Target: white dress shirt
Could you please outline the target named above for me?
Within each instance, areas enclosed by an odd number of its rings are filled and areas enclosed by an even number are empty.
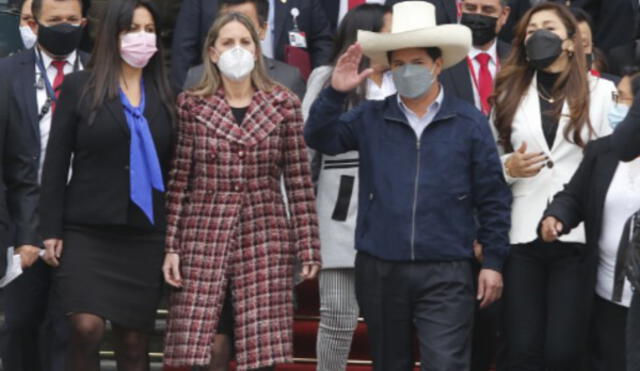
[[[263,55],[269,58],[274,59],[274,35],[275,29],[273,25],[274,24],[275,10],[275,4],[274,0],[269,0],[269,11],[267,23],[267,28],[264,40],[261,40],[261,46]]]
[[[382,78],[382,82],[380,86],[379,86],[374,82],[370,79],[367,80],[366,99],[371,100],[383,100],[390,95],[395,94],[396,90],[391,71],[388,71],[383,74]]]
[[[468,56],[471,61],[474,70],[469,69],[473,92],[475,105],[478,110],[482,111],[482,106],[478,90],[478,86],[480,77],[480,63],[476,60],[476,56],[482,53],[486,53],[490,55],[489,70],[494,82],[498,68],[497,42],[495,40],[489,50],[485,51],[472,46]],[[475,77],[470,74],[475,73]]]
[[[40,162],[38,172],[38,178],[40,181],[51,126],[52,114],[52,109],[49,109],[47,113],[40,119],[39,124],[41,147]],[[57,73],[56,67],[52,65],[52,59],[45,52],[36,54],[42,56],[44,66],[46,70],[48,79],[52,87]],[[42,84],[38,83],[37,86],[42,88],[36,89],[37,107],[38,113],[40,113],[47,99],[47,91],[44,83]],[[76,62],[77,54],[74,50],[66,59],[67,62],[64,67],[64,74],[66,75],[73,72],[74,66]],[[36,76],[36,83],[41,79],[41,73],[37,65],[34,65]],[[80,61],[78,61],[78,67],[82,68]]]
[[[443,87],[440,85],[440,91],[437,97],[428,108],[424,116],[420,117],[407,107],[403,102],[399,94],[397,96],[398,102],[401,110],[407,118],[409,124],[414,131],[418,139],[420,139],[423,132],[433,120],[439,111],[441,107],[444,95],[443,94]]]
[[[605,300],[611,301],[613,293],[615,269],[618,250],[625,223],[630,216],[640,208],[640,159],[636,159],[628,163],[620,162],[617,168],[608,190],[603,210],[602,229],[599,244],[599,262],[596,289],[596,293]],[[630,282],[625,278],[622,298],[622,302],[617,304],[629,307],[632,295],[632,288]]]

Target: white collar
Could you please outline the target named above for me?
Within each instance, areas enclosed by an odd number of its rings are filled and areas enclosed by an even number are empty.
[[[490,63],[491,62],[495,63],[498,59],[497,50],[497,38],[496,38],[490,48],[486,51],[480,49],[473,46],[471,48],[468,55],[471,60],[475,60],[476,56],[482,53],[486,53],[490,55],[491,59]]]
[[[53,60],[49,55],[40,49],[38,53],[37,54],[42,57],[42,61],[45,68],[46,70],[50,67]],[[66,56],[65,61],[70,64],[72,65],[75,63],[77,56],[77,51],[75,50],[70,53],[70,54]],[[37,48],[39,48],[38,45]]]
[[[438,112],[441,106],[443,101],[444,95],[443,93],[444,89],[442,85],[440,85],[440,90],[438,95],[428,108],[424,116],[419,119],[426,117],[430,113],[434,112]],[[407,107],[403,102],[401,98],[400,94],[396,94],[397,96],[397,100],[402,111],[407,115],[411,114],[417,117],[417,114]]]

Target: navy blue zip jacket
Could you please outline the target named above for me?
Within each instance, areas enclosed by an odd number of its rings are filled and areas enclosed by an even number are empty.
[[[304,131],[306,143],[312,148],[330,155],[358,149],[360,158],[359,177],[359,206],[356,230],[356,248],[383,260],[400,261],[453,261],[473,258],[473,241],[475,237],[484,247],[483,267],[500,271],[509,247],[511,192],[505,181],[497,149],[486,118],[472,106],[444,92],[444,98],[440,110],[419,140],[399,107],[396,94],[383,101],[367,101],[347,113],[343,113],[346,95],[328,86],[320,95],[313,105]],[[479,227],[474,219],[475,210]]]

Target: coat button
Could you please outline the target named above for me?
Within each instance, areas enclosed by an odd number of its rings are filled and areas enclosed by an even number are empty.
[[[215,153],[211,152],[213,153],[209,153],[208,157],[212,160],[216,158],[216,157]]]
[[[373,200],[374,196],[374,194],[372,193],[369,194],[369,199],[372,200]]]
[[[554,167],[554,162],[551,160],[549,160],[546,164],[549,169],[550,169]]]
[[[235,191],[238,192],[242,189],[241,188],[239,185],[235,185],[234,188]]]
[[[124,168],[125,171],[128,171],[130,169],[129,165],[125,165]]]
[[[239,157],[242,158],[244,157],[244,152],[242,151],[241,150],[238,154]]]

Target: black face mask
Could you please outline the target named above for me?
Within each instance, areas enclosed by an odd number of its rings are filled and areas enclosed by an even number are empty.
[[[37,39],[39,44],[50,53],[56,56],[66,56],[75,50],[81,41],[83,28],[79,26],[75,26],[68,23],[64,23],[53,26],[46,26],[39,24]]]
[[[525,50],[529,64],[534,68],[540,70],[545,68],[552,64],[562,53],[562,39],[554,33],[545,29],[541,29],[534,32],[525,43]]]
[[[498,18],[476,13],[464,13],[463,11],[461,18],[460,23],[470,28],[472,32],[473,41],[473,45],[478,46],[485,45],[496,37],[496,26]]]

